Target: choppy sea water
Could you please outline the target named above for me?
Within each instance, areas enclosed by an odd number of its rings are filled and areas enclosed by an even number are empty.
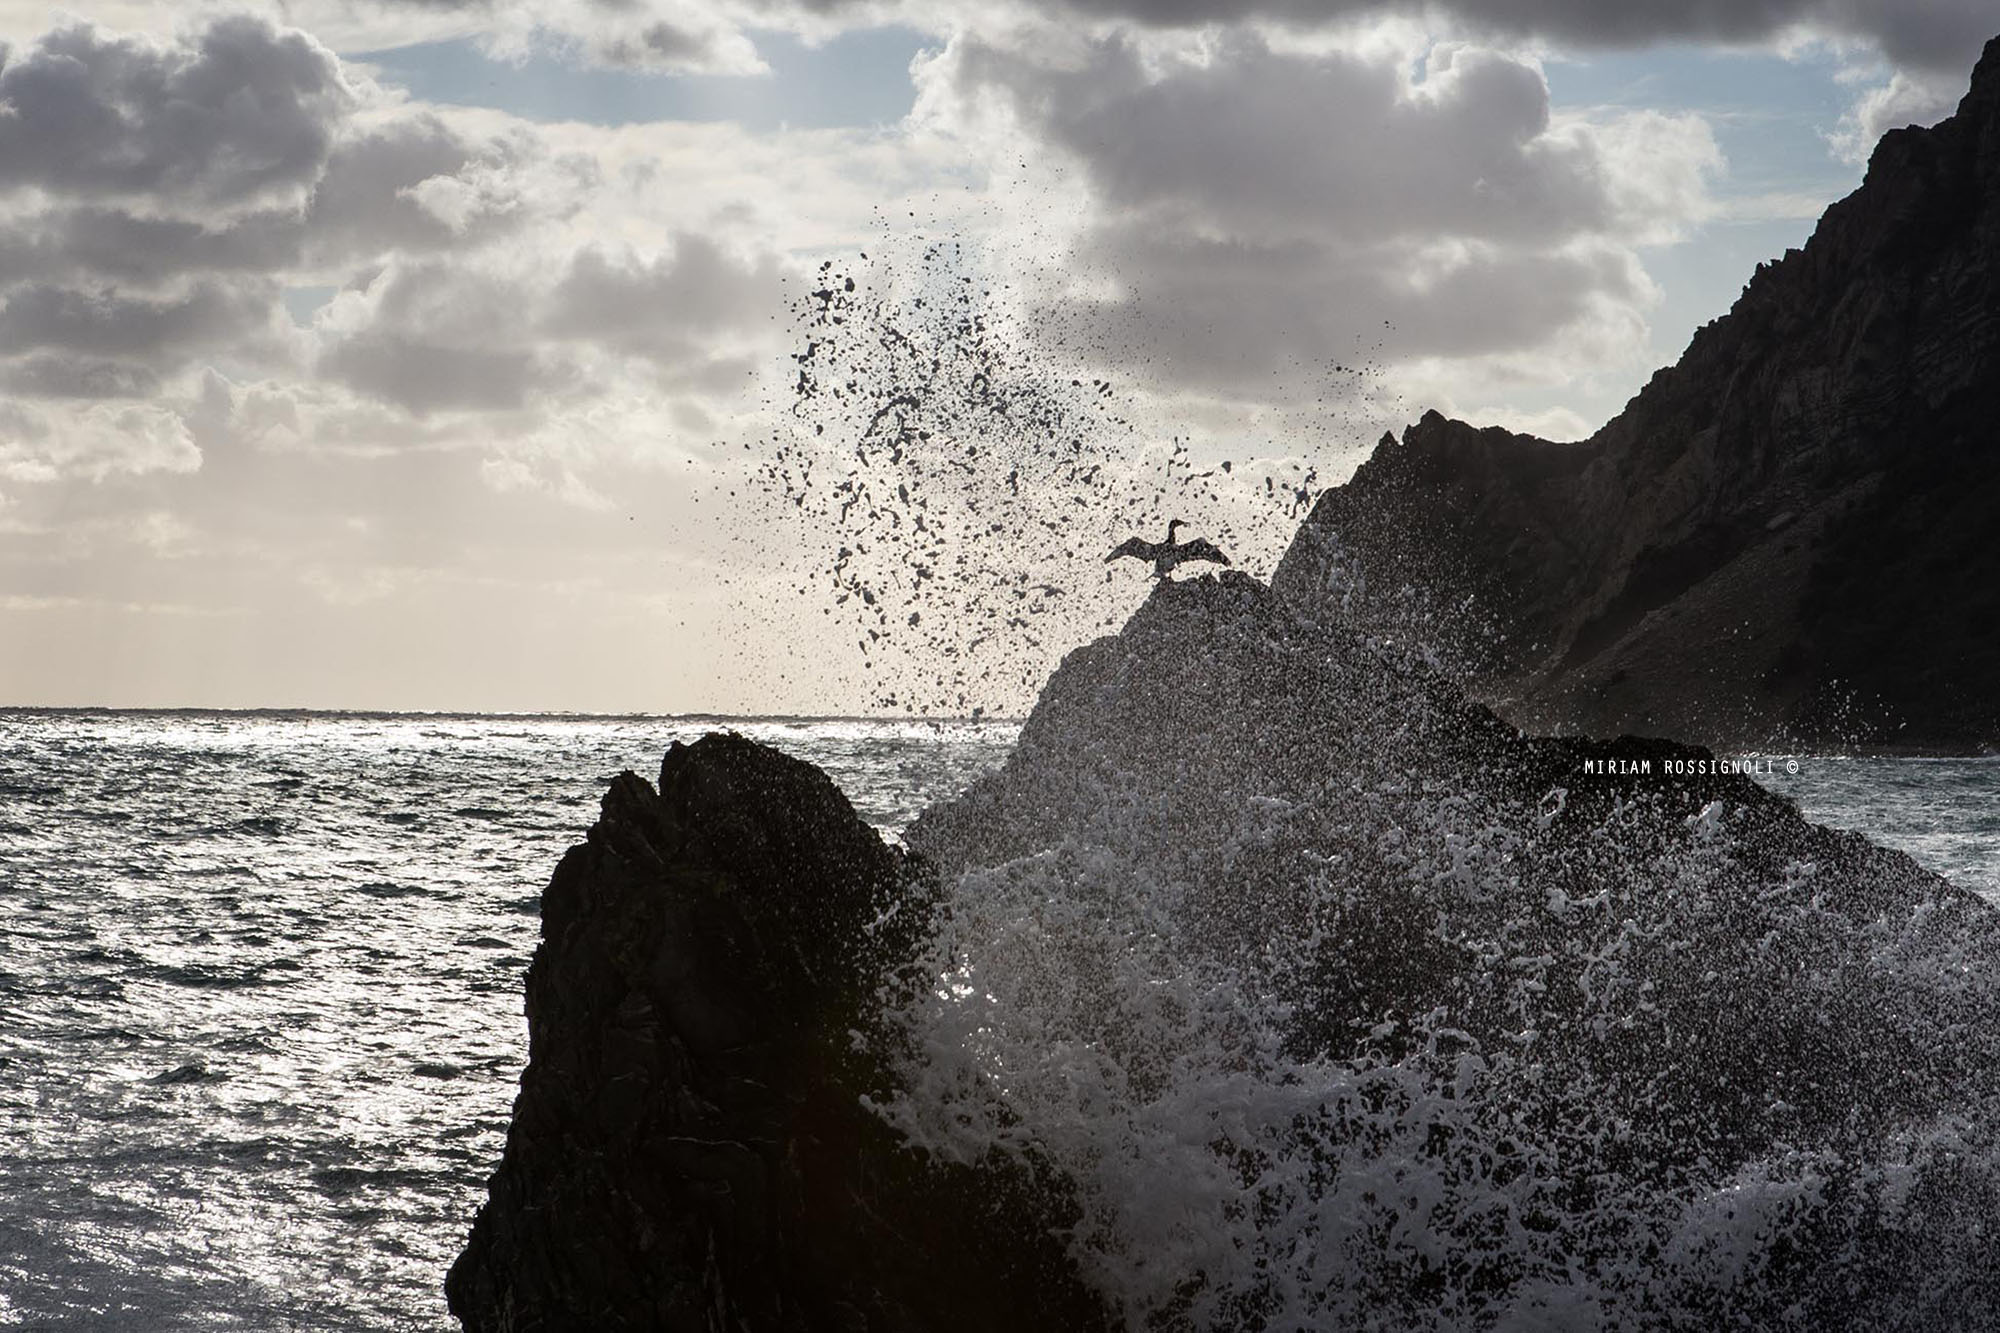
[[[1765,784],[1795,800],[1808,819],[1828,826],[1857,830],[1884,844],[1905,851],[1921,864],[2000,905],[2000,758],[1808,757],[1798,758],[1799,773],[1791,776],[1780,765]]]
[[[498,1159],[526,1046],[521,983],[537,937],[539,893],[560,855],[591,825],[607,780],[624,767],[653,777],[665,746],[715,724],[660,720],[0,713],[0,1325],[71,1329],[425,1330],[451,1328],[440,1289]],[[1010,725],[742,722],[736,728],[825,767],[869,821],[891,830],[1007,752]]]
[[[72,1329],[434,1330],[451,1328],[440,1290],[498,1158],[526,1044],[520,984],[536,939],[539,891],[560,855],[591,824],[606,780],[622,768],[653,775],[665,745],[719,725],[704,720],[0,712],[0,1325]],[[1807,758],[1798,775],[1772,778],[1814,818],[1876,835],[1991,898],[2000,899],[2000,762]],[[729,725],[825,767],[868,820],[891,832],[1007,754],[1011,725],[744,720]]]

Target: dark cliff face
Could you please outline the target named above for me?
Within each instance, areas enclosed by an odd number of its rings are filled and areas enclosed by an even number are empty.
[[[1428,415],[1321,500],[1273,579],[1286,597],[1431,644],[1515,720],[1530,728],[1669,735],[1715,744],[1875,742],[1959,749],[2000,745],[2000,347],[2000,38],[1988,46],[1956,115],[1933,128],[1894,130],[1878,144],[1862,187],[1827,211],[1808,245],[1758,269],[1730,314],[1698,331],[1686,352],[1587,442],[1564,446]]]
[[[893,1090],[855,1035],[871,1029],[882,983],[923,929],[931,891],[901,856],[885,846],[818,769],[738,737],[714,735],[666,754],[658,792],[628,772],[615,781],[588,841],[565,856],[543,898],[543,938],[527,982],[530,1053],[504,1157],[469,1243],[446,1283],[452,1311],[475,1333],[545,1330],[770,1330],[1091,1329],[1103,1319],[1048,1229],[1063,1218],[1063,1197],[1018,1170],[940,1166],[908,1151],[861,1101]]]

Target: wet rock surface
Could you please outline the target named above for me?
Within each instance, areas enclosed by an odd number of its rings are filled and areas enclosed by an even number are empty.
[[[1807,825],[1792,805],[1690,745],[1523,736],[1404,644],[1324,620],[1235,571],[1160,584],[1121,632],[1072,652],[1049,681],[1010,761],[909,829],[910,855],[884,846],[817,769],[735,737],[669,751],[658,789],[621,775],[588,842],[566,856],[544,899],[544,942],[528,981],[531,1052],[504,1163],[447,1291],[467,1329],[788,1329],[1714,1327],[1973,1328],[2000,1320],[2000,1274],[1988,1239],[2000,1221],[2000,920],[1981,900],[1862,838]]]
[[[864,1050],[878,991],[924,925],[933,889],[867,826],[819,769],[736,736],[713,735],[667,752],[657,790],[629,772],[615,780],[588,840],[565,856],[543,898],[543,938],[526,985],[531,1050],[505,1154],[468,1245],[446,1283],[452,1308],[468,1330],[620,1329],[867,1330],[1093,1328],[1103,1317],[1048,1228],[1063,1215],[1062,1191],[1014,1167],[945,1166],[906,1149],[861,1099],[888,1093],[885,1070]]]
[[[1147,1242],[1183,1269],[1181,1285],[1157,1283],[1135,1253],[1100,1270],[1135,1326],[1436,1327],[1756,1324],[1956,1328],[2000,1313],[1992,1257],[1968,1239],[1999,1221],[1989,1087],[2000,1058],[2000,924],[1988,906],[1896,853],[1804,821],[1793,806],[1696,746],[1522,736],[1401,645],[1319,622],[1244,575],[1163,583],[1121,634],[1073,652],[1049,683],[1010,763],[913,825],[908,842],[961,886],[933,965],[958,968],[976,1009],[931,1003],[909,1020],[989,1051],[970,1065],[1007,1070],[1013,1107],[1090,1186],[1084,1203],[1112,1257],[1144,1179],[1106,1180],[1097,1163],[1207,1144],[1162,1173],[1193,1181],[1217,1157],[1235,1168],[1189,1215],[1253,1217],[1216,1246],[1191,1227]],[[1112,1067],[1078,1094],[1074,1055],[1032,1078],[1037,1047],[1072,1041]]]

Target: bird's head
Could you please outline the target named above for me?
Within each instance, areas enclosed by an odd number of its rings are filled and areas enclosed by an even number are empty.
[[[1169,522],[1167,530],[1167,538],[1170,544],[1175,540],[1175,533],[1178,528],[1187,525],[1184,520],[1174,519]]]

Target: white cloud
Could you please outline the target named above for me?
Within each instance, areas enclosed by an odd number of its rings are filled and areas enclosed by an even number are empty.
[[[755,75],[769,72],[748,35],[740,27],[741,18],[720,6],[695,4],[682,0],[586,0],[565,5],[505,4],[494,6],[492,23],[482,36],[483,47],[497,59],[517,59],[548,52],[582,63],[655,72],[737,75]]]
[[[1912,73],[1899,70],[1891,74],[1884,83],[1865,89],[1829,136],[1829,143],[1843,160],[1865,164],[1884,133],[1909,125],[1928,126],[1952,113],[1965,90],[1963,75]]]
[[[1581,337],[1604,354],[1638,355],[1657,292],[1638,259],[1639,247],[1674,241],[1715,211],[1708,184],[1723,162],[1706,123],[1694,115],[1553,116],[1540,69],[1523,58],[1455,43],[1433,47],[1421,79],[1396,50],[1279,51],[1251,35],[1143,47],[1127,39],[1007,47],[961,37],[921,72],[925,125],[946,132],[956,115],[987,152],[1069,163],[1088,186],[1066,267],[1046,279],[1067,286],[1078,271],[1108,277],[1092,296],[1054,295],[1052,320],[1160,386],[1185,385],[1253,397],[1271,392],[1274,371],[1350,358],[1357,338],[1384,330],[1392,360],[1548,357],[1543,376],[1556,379]]]
[[[198,469],[202,458],[181,415],[169,408],[147,404],[99,404],[32,407],[17,403],[0,403],[0,476],[17,483],[47,483],[69,479],[101,482],[109,478],[161,472],[184,473]]]

